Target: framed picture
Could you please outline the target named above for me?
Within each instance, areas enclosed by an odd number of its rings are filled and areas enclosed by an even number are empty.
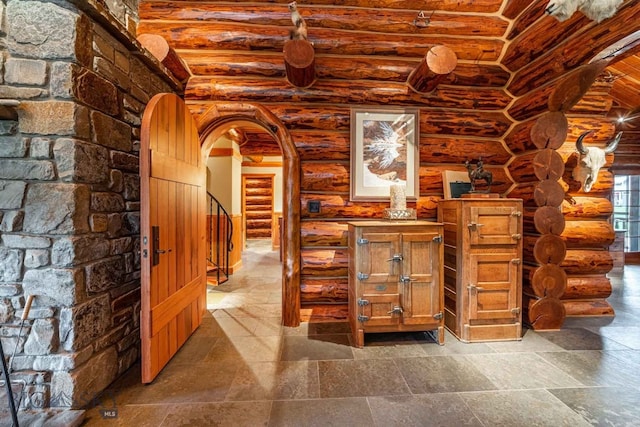
[[[390,189],[392,185],[405,185],[406,199],[415,201],[419,195],[419,110],[414,108],[377,109],[355,108],[351,110],[351,136],[350,201],[384,201],[390,199]]]
[[[445,199],[452,198],[459,198],[463,194],[469,193],[471,189],[471,184],[468,172],[464,171],[457,171],[445,170],[443,173],[443,187]]]

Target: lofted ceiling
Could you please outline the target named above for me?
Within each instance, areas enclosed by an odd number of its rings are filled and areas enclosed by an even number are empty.
[[[606,101],[597,100],[612,115],[631,115],[636,119],[624,125],[636,129],[622,143],[640,147],[640,74],[640,6],[636,0],[626,0],[618,11],[618,22],[611,18],[598,24],[578,12],[562,23],[544,13],[549,0],[301,0],[297,2],[315,52],[315,82],[308,88],[296,88],[287,81],[283,55],[283,47],[293,27],[287,0],[255,1],[172,1],[140,0],[138,34],[148,33],[162,35],[187,64],[192,74],[185,91],[185,98],[196,115],[217,101],[242,102],[259,102],[272,107],[287,125],[297,119],[295,108],[287,108],[288,101],[318,108],[318,120],[341,120],[331,113],[355,105],[386,105],[415,106],[439,113],[433,122],[420,123],[427,133],[445,133],[449,122],[461,117],[469,138],[504,138],[513,125],[547,110],[546,100],[554,85],[566,74],[605,52],[610,63],[600,78],[610,81]],[[432,93],[417,93],[407,88],[407,79],[431,47],[440,44],[448,46],[457,55],[458,65]],[[278,153],[278,147],[268,134],[255,129],[246,129],[239,133],[243,155]],[[611,38],[614,32],[627,35],[624,44],[618,47],[619,38]],[[577,106],[573,113],[581,115],[585,112]],[[308,124],[297,122],[295,127],[304,128]]]

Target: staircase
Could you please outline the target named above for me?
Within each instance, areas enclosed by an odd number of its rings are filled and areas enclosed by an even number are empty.
[[[216,198],[211,193],[207,192],[208,211],[207,216],[207,239],[209,247],[207,253],[207,283],[213,285],[219,285],[225,283],[229,278],[229,262],[230,254],[233,249],[232,236],[233,238],[233,226],[232,221],[228,213]]]

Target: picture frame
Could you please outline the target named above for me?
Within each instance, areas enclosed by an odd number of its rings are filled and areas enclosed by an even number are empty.
[[[459,171],[445,170],[443,173],[443,191],[445,199],[458,198],[463,194],[469,193],[471,189],[471,184],[468,172],[464,171]]]
[[[350,116],[351,141],[350,178],[350,201],[389,201],[391,185],[405,185],[406,201],[415,201],[419,196],[419,110],[415,108],[352,108]]]

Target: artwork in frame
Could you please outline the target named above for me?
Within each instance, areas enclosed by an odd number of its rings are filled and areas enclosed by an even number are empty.
[[[445,199],[454,198],[460,198],[462,194],[470,193],[471,188],[471,184],[468,172],[464,171],[459,171],[445,170],[443,173],[443,183],[444,197]]]
[[[387,109],[353,108],[351,112],[351,140],[350,201],[388,201],[390,197],[390,189],[392,185],[403,185],[405,189],[406,199],[414,202],[419,196],[419,110],[415,108],[391,108]]]

